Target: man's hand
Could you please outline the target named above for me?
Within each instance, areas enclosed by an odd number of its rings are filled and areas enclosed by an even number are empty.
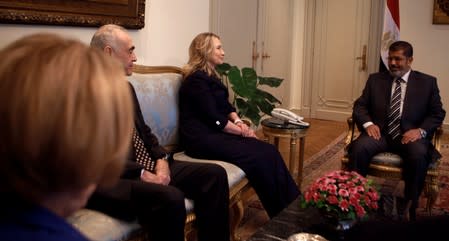
[[[379,140],[381,136],[380,130],[378,126],[374,124],[372,124],[365,128],[366,131],[368,135],[369,136],[375,139],[375,140]]]
[[[402,137],[401,142],[403,144],[407,144],[411,142],[413,142],[422,138],[421,135],[419,128],[415,129],[411,129],[404,133]]]
[[[144,170],[141,176],[141,180],[147,182],[159,184],[164,185],[168,185],[170,182],[170,171],[169,166],[167,161],[163,159],[158,159],[156,165],[154,174],[148,171]]]

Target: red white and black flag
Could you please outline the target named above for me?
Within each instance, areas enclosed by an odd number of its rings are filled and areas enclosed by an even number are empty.
[[[384,15],[384,19],[382,36],[381,45],[381,52],[380,71],[388,70],[388,49],[391,44],[396,41],[400,39],[400,29],[399,6],[399,0],[386,0]]]

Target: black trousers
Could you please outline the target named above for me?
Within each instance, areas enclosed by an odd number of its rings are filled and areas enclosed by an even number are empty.
[[[198,140],[185,143],[186,154],[196,158],[217,159],[229,162],[237,166],[243,170],[262,203],[269,216],[274,217],[294,200],[299,196],[300,192],[288,170],[281,156],[276,147],[268,143],[253,138],[249,138],[223,133],[210,134],[205,138]]]
[[[363,132],[351,145],[348,152],[350,161],[350,167],[365,177],[368,171],[369,165],[372,157],[378,153],[387,151],[400,155],[404,161],[403,166],[403,177],[405,185],[404,190],[404,197],[408,200],[412,200],[412,208],[416,208],[418,204],[418,199],[423,189],[427,170],[431,157],[429,150],[432,147],[430,141],[426,139],[422,139],[406,144],[400,144],[400,137],[392,141],[390,137],[383,135],[380,140],[376,140]]]
[[[185,197],[194,200],[194,204],[199,241],[217,240],[230,241],[229,226],[229,190],[226,172],[222,167],[212,164],[204,164],[173,161],[170,167],[171,173],[171,183],[167,186],[143,182],[139,179],[134,180],[128,179],[120,179],[117,185],[107,190],[97,190],[89,201],[87,207],[97,210],[118,218],[130,221],[137,218],[140,224],[149,231],[150,241],[160,241],[164,240],[183,241],[186,212],[184,202]]]

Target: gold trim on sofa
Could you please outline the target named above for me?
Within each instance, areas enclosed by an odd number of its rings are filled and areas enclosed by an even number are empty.
[[[133,71],[134,73],[145,74],[154,74],[173,73],[182,74],[182,72],[181,68],[174,66],[148,66],[136,64],[135,63],[133,67]]]

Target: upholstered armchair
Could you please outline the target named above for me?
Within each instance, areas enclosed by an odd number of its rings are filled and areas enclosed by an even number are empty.
[[[401,156],[388,152],[378,154],[373,157],[369,167],[368,175],[377,177],[402,179],[402,161]],[[424,190],[424,194],[427,199],[427,203],[426,208],[430,216],[434,205],[439,192],[438,179],[438,167],[440,163],[439,159],[430,164],[426,176]],[[348,145],[357,138],[359,132],[355,129],[355,123],[351,117],[347,118],[348,130],[345,142],[345,153],[342,159],[342,169],[347,169],[349,162],[347,151]],[[433,137],[432,142],[436,149],[439,151],[441,146],[440,139],[443,133],[442,127],[438,128]]]

